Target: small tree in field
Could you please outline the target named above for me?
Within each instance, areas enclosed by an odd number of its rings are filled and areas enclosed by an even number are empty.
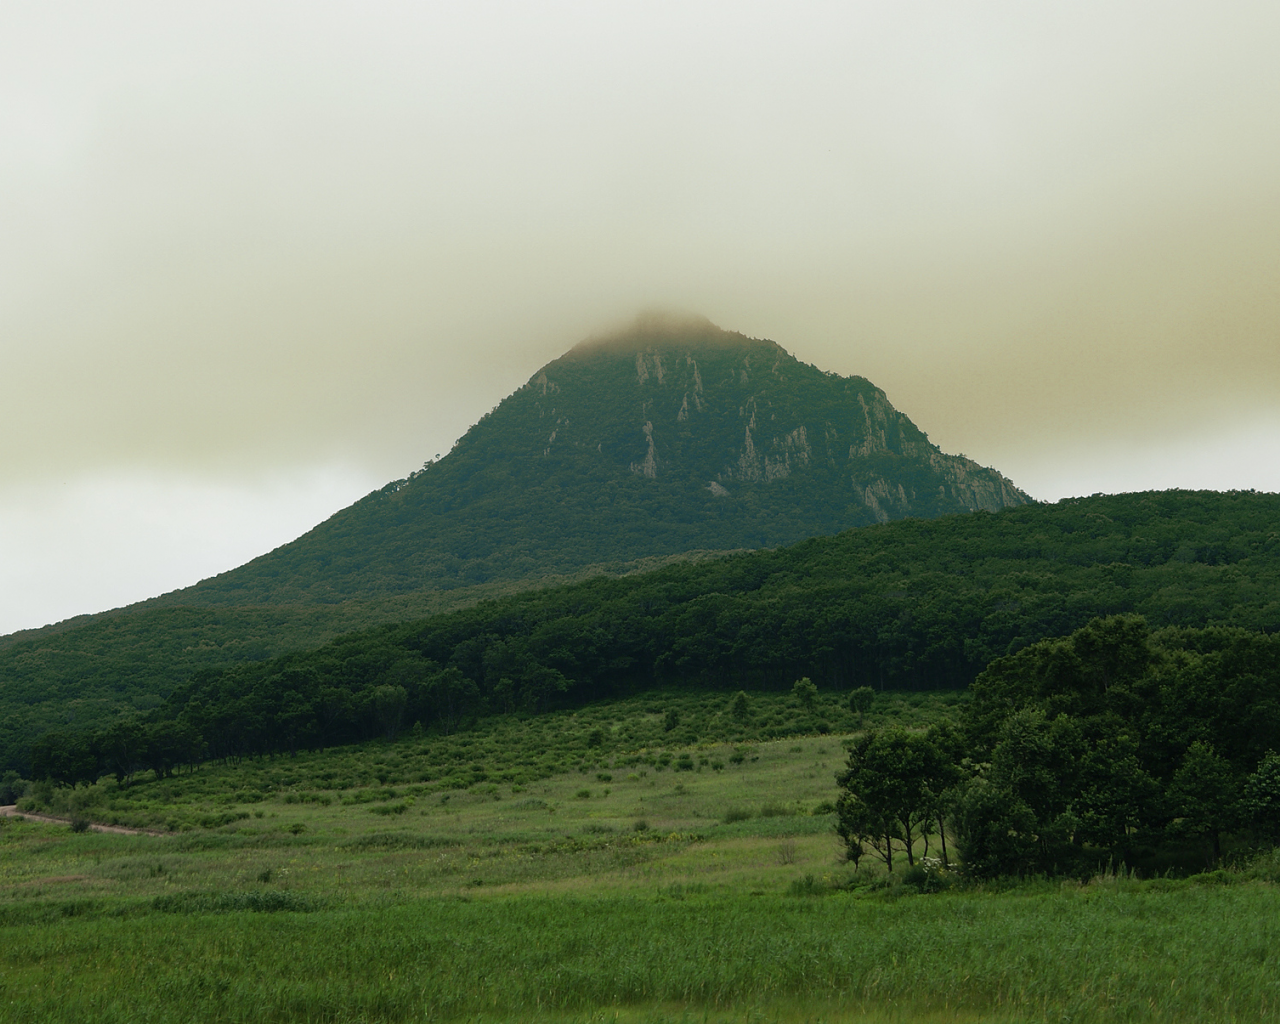
[[[863,686],[854,689],[849,696],[849,709],[857,716],[858,726],[862,727],[864,715],[871,709],[876,692],[869,686]]]
[[[947,748],[936,729],[922,735],[899,728],[864,734],[851,744],[847,769],[837,774],[837,781],[843,790],[837,802],[838,830],[852,858],[856,845],[869,844],[892,871],[895,847],[901,847],[910,865],[914,865],[914,844],[924,838],[927,847],[930,824],[937,820],[939,796],[950,784],[954,769]]]
[[[803,677],[793,684],[792,693],[800,705],[806,710],[812,712],[817,701],[818,691],[816,686],[809,677]]]

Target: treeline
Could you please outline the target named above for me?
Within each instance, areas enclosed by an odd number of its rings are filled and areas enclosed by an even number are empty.
[[[214,757],[249,756],[391,735],[406,723],[449,732],[477,714],[567,707],[658,686],[734,690],[780,689],[806,676],[825,689],[938,689],[967,687],[992,660],[1079,628],[1096,616],[1141,613],[1153,627],[1230,625],[1270,634],[1280,627],[1280,497],[1249,493],[1166,492],[1097,498],[861,529],[830,538],[622,579],[603,578],[484,603],[465,610],[340,638],[315,651],[195,673],[146,718],[149,723],[186,723]]]
[[[1155,872],[1221,860],[1227,841],[1251,848],[1280,840],[1280,638],[1242,630],[1174,628],[1151,633],[1141,617],[1116,616],[1094,621],[1065,639],[1046,640],[994,662],[973,685],[961,729],[936,728],[923,735],[897,730],[864,734],[852,747],[838,805],[841,833],[853,861],[871,853],[892,866],[895,855],[914,864],[919,842],[931,833],[941,844],[949,833],[967,874],[980,878],[1008,875],[1091,873],[1108,864]]]

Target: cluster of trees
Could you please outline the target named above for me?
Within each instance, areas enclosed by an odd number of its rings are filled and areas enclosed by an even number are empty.
[[[1280,842],[1280,637],[1231,628],[1151,630],[1140,616],[1114,616],[1095,620],[1066,638],[1044,641],[995,662],[975,681],[961,728],[938,726],[921,735],[898,730],[865,734],[851,745],[848,767],[840,774],[839,829],[852,861],[871,851],[892,867],[895,853],[913,863],[920,841],[936,836],[945,857],[948,835],[974,877],[1089,871],[1108,861],[1141,870],[1174,866],[1181,849],[1212,864],[1222,857],[1226,838],[1251,844]]]

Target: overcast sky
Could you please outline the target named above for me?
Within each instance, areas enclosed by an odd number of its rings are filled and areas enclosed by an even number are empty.
[[[197,581],[291,539],[348,502],[434,457],[539,367],[587,335],[654,306],[702,313],[723,327],[771,339],[818,367],[871,378],[943,448],[996,467],[1038,498],[1172,486],[1280,490],[1280,5],[1264,2],[858,2],[574,3],[84,2],[0,0],[0,633],[119,605]]]

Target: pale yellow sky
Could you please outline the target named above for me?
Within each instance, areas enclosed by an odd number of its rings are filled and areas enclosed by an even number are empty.
[[[334,509],[435,455],[543,363],[596,329],[655,305],[699,311],[724,327],[771,338],[822,368],[869,376],[941,446],[995,466],[1038,497],[1163,486],[1280,488],[1280,68],[1280,8],[1270,3],[901,3],[281,3],[0,3],[0,633],[141,598],[229,567],[294,536]]]

